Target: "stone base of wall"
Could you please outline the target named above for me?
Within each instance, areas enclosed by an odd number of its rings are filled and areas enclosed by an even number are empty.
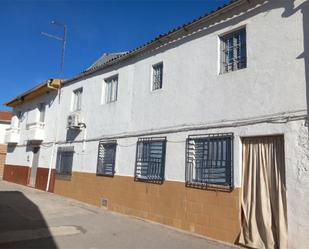
[[[192,232],[204,235],[219,240],[235,243],[240,231],[240,189],[236,189],[231,192],[220,192],[196,189],[185,187],[184,183],[179,182],[165,181],[162,185],[139,182],[135,182],[132,177],[114,176],[116,177],[104,177],[89,173],[74,172],[70,180],[60,179],[56,178],[54,192],[58,194],[73,198],[93,205],[100,206],[103,198],[108,200],[108,209],[114,211],[143,218]]]
[[[38,189],[46,191],[46,189],[48,178],[49,169],[47,168],[38,168],[37,171],[36,179],[35,188]],[[50,183],[49,187],[48,192],[53,192],[54,190],[55,172],[54,168],[53,170],[52,168],[51,175]]]
[[[29,180],[30,171],[30,167],[26,166],[9,165],[5,165],[4,167],[3,180],[9,181],[12,182],[23,185],[27,185]]]
[[[6,157],[7,149],[7,145],[3,144],[0,144],[0,179],[4,178],[3,177],[3,174],[4,168]]]

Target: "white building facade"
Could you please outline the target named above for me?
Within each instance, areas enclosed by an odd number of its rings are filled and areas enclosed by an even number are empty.
[[[7,104],[13,106],[15,115],[12,122],[12,129],[18,128],[17,140],[10,138],[5,170],[12,176],[17,171],[25,173],[7,179],[74,198],[119,212],[144,218],[232,243],[240,242],[254,248],[306,248],[308,243],[309,194],[308,89],[309,73],[308,29],[308,1],[232,1],[232,3],[191,23],[165,34],[149,43],[89,70],[69,80],[63,81],[60,88],[44,83],[44,89],[35,95],[37,89],[23,96],[24,100],[16,99]],[[254,209],[255,215],[264,221],[264,228],[251,216]],[[265,235],[255,234],[256,229],[265,229]],[[276,232],[270,231],[266,224],[275,227]],[[30,94],[34,94],[33,98],[26,98]]]

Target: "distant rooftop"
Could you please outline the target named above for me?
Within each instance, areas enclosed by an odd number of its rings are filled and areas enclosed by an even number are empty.
[[[8,111],[0,111],[0,122],[10,122],[10,121],[12,117],[12,113]]]
[[[96,61],[88,68],[86,70],[94,69],[99,67],[110,61],[119,57],[122,55],[128,53],[126,52],[117,52],[113,53],[105,53]]]

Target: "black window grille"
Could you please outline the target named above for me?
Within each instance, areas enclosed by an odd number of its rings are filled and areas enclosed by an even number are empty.
[[[74,153],[74,146],[70,146],[66,147],[59,147],[57,151],[56,173],[59,176],[70,177],[72,174],[73,159]]]
[[[158,63],[160,64],[153,65],[153,74],[152,91],[157,90],[162,88],[163,80],[163,63]]]
[[[136,153],[135,179],[136,180],[157,183],[163,183],[164,179],[165,161],[166,141],[166,137],[158,137],[154,138],[142,138],[138,139]]]
[[[197,135],[189,136],[187,140],[186,151],[186,185],[189,186],[203,188],[214,188],[233,189],[233,136],[232,132],[227,134],[217,134]]]
[[[221,57],[221,73],[226,73],[231,71],[235,71],[247,67],[247,63],[246,42],[246,29],[242,29],[235,32],[226,35],[222,37],[221,38],[221,48],[222,52]]]
[[[112,141],[107,142],[101,141],[99,142],[98,151],[97,170],[97,175],[110,176],[114,176],[115,171],[115,167],[116,149],[117,145],[116,141],[110,142]]]

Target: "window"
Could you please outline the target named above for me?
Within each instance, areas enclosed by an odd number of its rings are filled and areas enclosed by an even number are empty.
[[[166,141],[166,137],[159,137],[155,138],[142,138],[138,139],[137,146],[136,157],[135,176],[135,180],[148,181],[146,182],[162,183],[164,179],[165,159]]]
[[[23,116],[23,112],[22,111],[18,111],[16,115],[17,119],[16,120],[16,125],[17,123],[16,128],[20,128]]]
[[[114,77],[109,78],[105,80],[105,103],[109,103],[114,102],[117,100],[118,84],[118,76],[114,76]]]
[[[72,169],[74,152],[74,146],[71,146],[67,147],[59,147],[57,151],[56,171],[56,174],[60,176],[69,177],[70,177],[72,173]]]
[[[231,71],[235,71],[244,68],[246,68],[247,64],[246,45],[246,31],[247,30],[243,29],[226,35],[222,37],[221,38],[221,73],[226,73]]]
[[[163,63],[158,63],[160,64],[153,65],[152,70],[152,91],[154,91],[162,88],[163,78]]]
[[[105,143],[107,142],[100,141],[99,143],[98,152],[97,171],[97,175],[114,176],[115,169],[115,165],[116,149],[117,145],[116,142],[111,142]]]
[[[233,175],[232,177],[233,134],[210,134],[206,135],[190,136],[187,140],[186,167],[186,186],[218,187],[223,186],[230,188],[234,185],[232,183]]]
[[[83,88],[79,88],[79,89],[73,91],[73,111],[79,111],[81,110],[82,98]]]
[[[44,122],[45,120],[45,115],[46,107],[45,103],[40,103],[38,107],[39,113],[39,122]]]

